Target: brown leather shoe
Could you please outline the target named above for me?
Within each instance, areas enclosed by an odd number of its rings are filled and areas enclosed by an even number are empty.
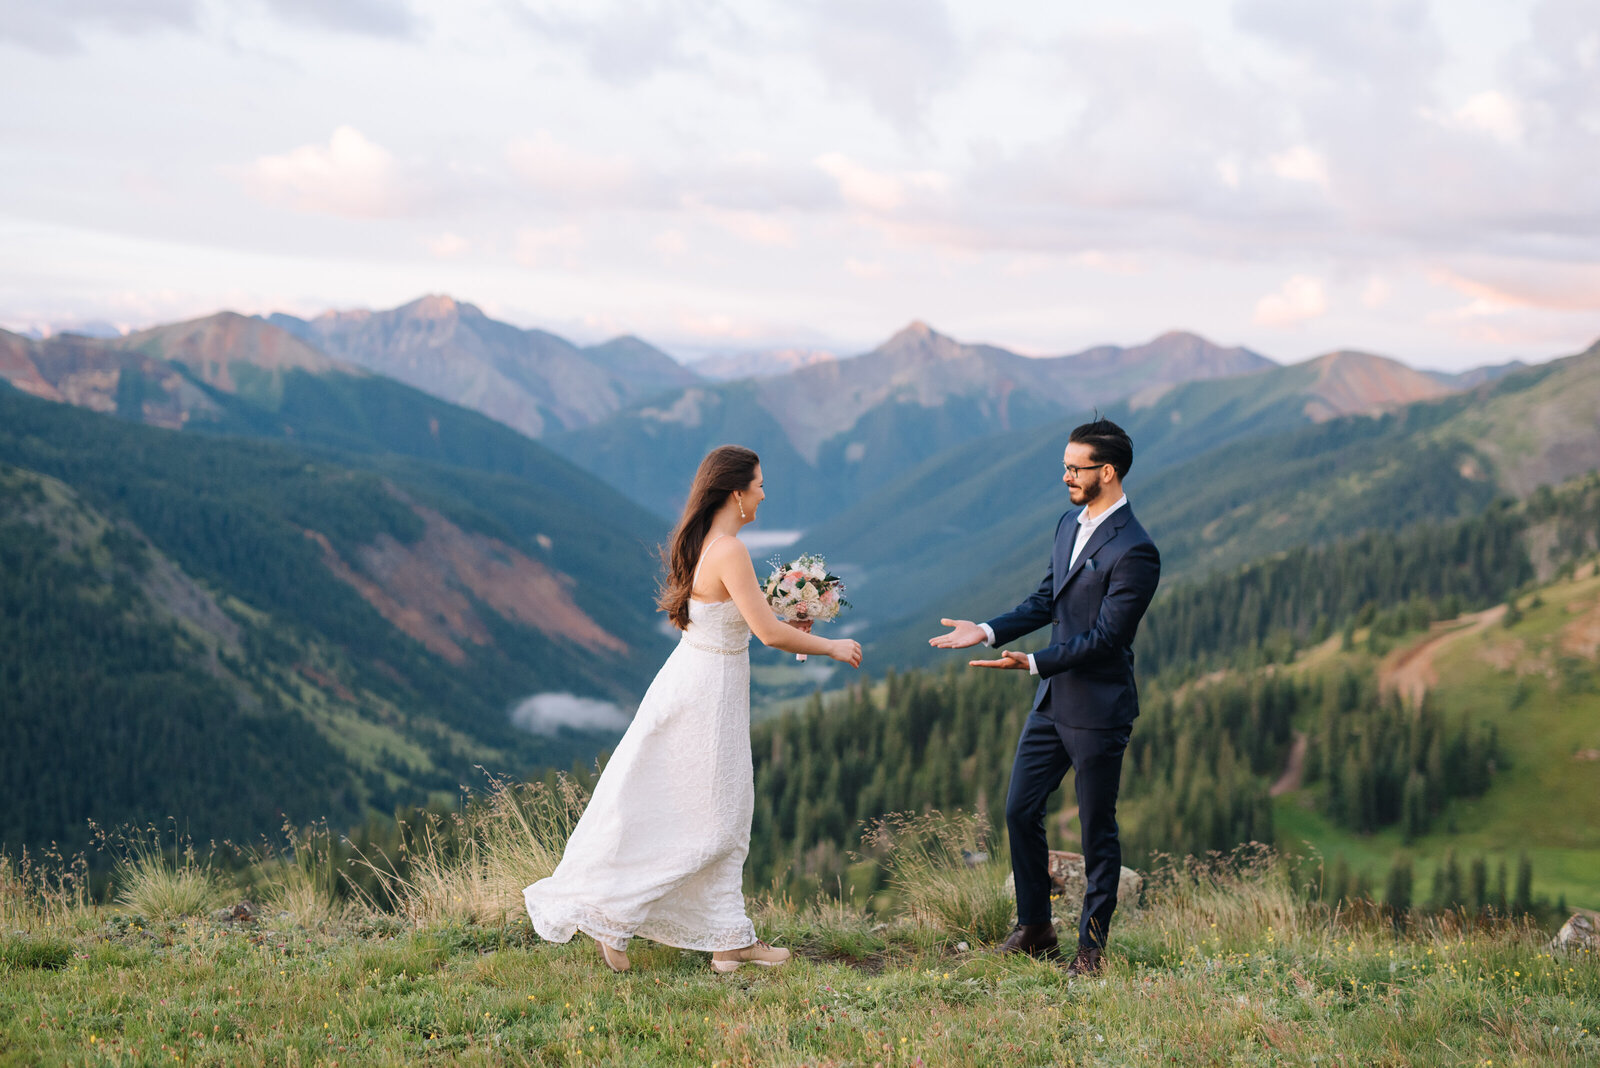
[[[1098,975],[1104,968],[1103,951],[1097,947],[1087,947],[1079,945],[1075,958],[1067,967],[1067,974],[1074,977]]]
[[[1056,959],[1059,955],[1058,939],[1053,925],[1049,923],[1018,925],[997,948],[997,952],[1004,954],[1015,953],[1024,953],[1035,958]]]

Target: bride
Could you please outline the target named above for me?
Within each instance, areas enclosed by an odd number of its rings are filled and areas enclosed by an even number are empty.
[[[657,602],[683,636],[657,675],[606,767],[553,875],[525,888],[526,906],[538,934],[547,941],[566,942],[579,930],[593,938],[612,971],[628,970],[627,943],[636,936],[682,948],[712,952],[712,969],[730,973],[745,963],[774,967],[787,961],[790,951],[759,941],[745,910],[741,874],[748,851],[755,794],[749,735],[749,636],[784,651],[823,655],[858,668],[862,649],[853,639],[828,640],[778,620],[763,596],[748,552],[735,535],[753,519],[765,495],[758,455],[740,446],[721,446],[700,463],[686,505],[663,556],[667,572]]]

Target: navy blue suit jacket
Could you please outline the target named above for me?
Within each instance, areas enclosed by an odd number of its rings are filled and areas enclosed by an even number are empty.
[[[1032,708],[1067,727],[1102,729],[1128,725],[1139,713],[1132,646],[1136,629],[1159,584],[1160,552],[1126,503],[1108,516],[1094,532],[1073,566],[1068,567],[1078,529],[1077,510],[1067,512],[1057,525],[1050,567],[1036,591],[1010,612],[988,621],[999,647],[1048,623],[1052,625],[1050,645],[1033,656],[1041,679]]]

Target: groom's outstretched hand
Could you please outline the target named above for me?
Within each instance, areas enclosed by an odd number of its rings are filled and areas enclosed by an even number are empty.
[[[969,661],[969,665],[978,667],[1029,671],[1028,655],[1022,652],[1008,650],[1001,653],[1000,658],[991,660],[975,660]]]
[[[929,644],[935,648],[952,649],[964,648],[984,643],[987,639],[987,634],[978,624],[967,620],[946,619],[940,619],[941,625],[952,628],[949,633],[939,635],[929,639]]]

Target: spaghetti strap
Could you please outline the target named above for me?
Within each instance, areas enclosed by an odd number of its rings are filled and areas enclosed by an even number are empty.
[[[703,547],[701,556],[691,577],[690,592],[692,597],[694,587],[696,586],[701,565],[702,565],[707,551],[719,540],[728,535],[720,534],[715,537]]]

